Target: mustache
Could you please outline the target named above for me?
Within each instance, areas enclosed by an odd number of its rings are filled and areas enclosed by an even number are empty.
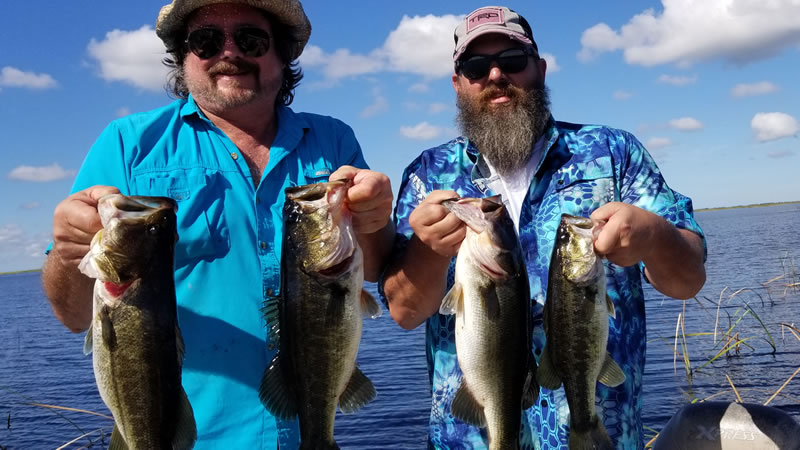
[[[238,60],[240,61],[220,61],[213,65],[208,71],[208,75],[211,77],[218,75],[231,75],[257,71],[258,67],[254,64],[246,61]]]
[[[479,93],[478,98],[479,102],[482,103],[488,102],[490,99],[501,96],[507,96],[513,101],[521,99],[525,96],[525,92],[526,91],[507,82],[503,82],[501,83],[492,83],[488,85]]]

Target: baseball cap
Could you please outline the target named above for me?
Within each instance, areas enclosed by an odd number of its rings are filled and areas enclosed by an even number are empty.
[[[221,3],[233,3],[246,5],[263,10],[270,14],[283,24],[289,27],[294,38],[298,42],[292,53],[292,60],[296,59],[302,52],[309,38],[311,31],[310,23],[299,0],[173,0],[170,4],[163,6],[160,11],[156,23],[156,33],[170,50],[175,48],[175,40],[185,25],[185,21],[190,14],[201,7]]]
[[[471,12],[456,28],[454,33],[455,47],[453,58],[455,62],[463,54],[470,43],[479,36],[494,33],[503,34],[514,40],[531,45],[538,53],[538,48],[533,38],[531,29],[526,19],[507,7],[493,6],[486,6]]]

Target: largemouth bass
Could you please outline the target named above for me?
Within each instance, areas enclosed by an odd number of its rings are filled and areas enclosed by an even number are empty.
[[[590,219],[563,214],[561,219],[550,264],[546,302],[544,308],[544,324],[547,341],[540,362],[537,377],[540,386],[553,390],[557,389],[563,384],[570,412],[570,424],[569,443],[570,449],[609,449],[614,448],[609,436],[596,411],[595,402],[596,382],[600,382],[613,388],[624,382],[626,376],[607,351],[609,316],[616,317],[613,304],[606,294],[606,277],[603,262],[594,252],[592,232],[593,224]]]
[[[337,405],[342,412],[350,414],[370,402],[377,395],[373,385],[355,364],[362,330],[362,316],[377,317],[382,311],[372,296],[363,290],[363,256],[353,230],[351,216],[344,202],[350,182],[341,180],[288,188],[283,211],[284,227],[282,258],[282,285],[280,297],[265,304],[265,317],[270,329],[270,340],[279,342],[278,352],[264,374],[259,395],[266,408],[275,416],[285,419],[298,419],[301,437],[300,449],[335,449],[334,422]]]
[[[81,272],[96,280],[94,288],[93,322],[86,336],[84,353],[93,353],[93,365],[97,386],[103,400],[113,414],[115,423],[109,448],[147,449],[191,449],[196,439],[196,427],[192,409],[181,383],[183,343],[178,326],[173,270],[173,255],[176,238],[176,205],[171,199],[159,197],[126,196],[115,194],[102,197],[97,205],[103,227],[93,238],[90,250],[78,266]]]
[[[487,428],[490,449],[519,448],[519,441],[522,411],[532,406],[538,395],[538,386],[535,380],[536,364],[531,351],[531,328],[529,284],[526,267],[513,224],[498,196],[483,199],[469,198],[446,200],[442,204],[467,224],[466,236],[461,245],[457,256],[454,285],[445,297],[440,308],[440,314],[455,314],[455,335],[458,360],[463,376],[451,407],[453,416],[469,424]]]

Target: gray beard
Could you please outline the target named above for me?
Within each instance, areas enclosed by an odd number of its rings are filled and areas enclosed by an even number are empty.
[[[479,94],[471,97],[466,94],[457,94],[458,111],[456,120],[462,134],[468,138],[501,176],[511,174],[524,166],[532,155],[534,145],[546,131],[551,116],[550,109],[549,90],[545,86],[534,88],[527,91],[508,84],[503,86],[491,85]],[[487,102],[496,92],[503,92],[511,98],[510,104],[495,108]]]

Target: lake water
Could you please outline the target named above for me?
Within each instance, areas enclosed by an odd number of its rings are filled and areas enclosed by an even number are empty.
[[[746,402],[763,403],[800,367],[800,342],[787,330],[782,335],[780,323],[788,323],[800,328],[800,289],[785,286],[800,282],[800,204],[701,212],[696,215],[708,238],[707,284],[695,300],[686,301],[684,330],[692,368],[698,368],[718,352],[713,336],[695,336],[691,334],[714,332],[718,301],[722,295],[717,338],[741,316],[742,307],[748,304],[756,315],[745,315],[734,328],[740,339],[751,338],[741,345],[739,356],[722,357],[700,371],[695,371],[689,384],[681,357],[673,364],[675,326],[679,315],[684,313],[684,302],[664,298],[653,290],[647,290],[648,343],[645,375],[643,419],[646,425],[656,431],[687,401],[715,396],[716,400],[735,400],[727,375]],[[106,448],[98,430],[110,433],[110,420],[80,412],[50,409],[30,405],[38,403],[83,409],[108,414],[96,390],[90,357],[82,354],[83,336],[69,333],[53,316],[40,286],[38,273],[0,275],[0,449],[53,449],[89,432],[89,437],[80,439],[65,448]],[[425,365],[424,326],[412,331],[401,330],[386,313],[377,320],[366,320],[359,358],[360,367],[375,384],[379,397],[355,414],[337,417],[336,428],[337,441],[343,449],[425,449],[429,408],[427,371]],[[769,404],[784,409],[800,421],[800,374]],[[784,274],[789,275],[770,283],[765,288],[762,284]],[[769,332],[776,348],[774,352],[764,328]]]

